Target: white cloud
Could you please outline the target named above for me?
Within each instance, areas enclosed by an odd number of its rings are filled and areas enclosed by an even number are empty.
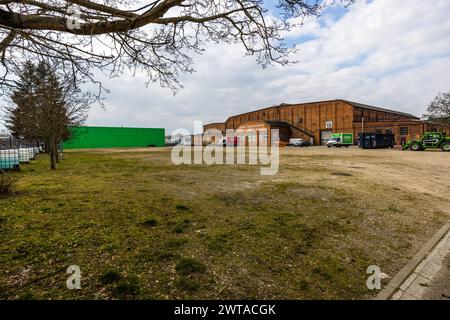
[[[425,1],[419,0],[362,0],[337,19],[325,14],[320,21],[308,18],[303,29],[291,32],[288,36],[311,40],[299,44],[300,54],[296,59],[302,62],[290,67],[276,66],[262,70],[251,57],[245,57],[242,48],[236,45],[211,45],[204,55],[195,57],[195,74],[183,76],[184,89],[175,96],[168,90],[153,84],[147,89],[144,78],[127,75],[119,79],[107,79],[103,82],[111,91],[106,100],[106,111],[95,106],[91,111],[88,125],[112,125],[158,127],[165,127],[167,132],[180,127],[192,129],[193,120],[201,120],[205,123],[223,121],[229,116],[284,102],[299,102],[340,98],[387,107],[419,115],[424,112],[428,103],[440,92],[450,91],[450,19],[450,0]]]
[[[180,127],[190,128],[194,119],[206,122],[224,121],[228,116],[284,102],[296,102],[342,98],[388,107],[420,115],[425,111],[426,106],[437,93],[450,90],[450,22],[450,2],[446,0],[427,1],[415,0],[377,0],[373,1],[360,1],[337,21],[325,14],[322,22],[308,18],[303,29],[293,31],[288,37],[299,37],[312,36],[312,40],[299,45],[301,52],[298,58],[302,63],[289,67],[274,67],[263,70],[251,58],[243,57],[243,50],[238,46],[217,45],[208,48],[205,54],[195,59],[196,73],[183,77],[185,88],[175,97],[168,91],[154,85],[145,90],[141,77],[126,82],[108,80],[107,85],[113,90],[105,112],[92,111],[89,123],[107,125],[161,126],[170,130]]]

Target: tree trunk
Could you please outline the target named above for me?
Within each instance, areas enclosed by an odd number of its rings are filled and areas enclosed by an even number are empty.
[[[56,163],[53,149],[51,152],[50,160],[51,164],[51,170],[56,170]]]
[[[58,145],[56,142],[54,145],[55,155],[55,159],[56,163],[59,163],[60,162],[60,158],[59,154]]]
[[[55,144],[52,142],[50,142],[49,145],[50,153],[49,151],[50,156],[50,160],[51,170],[56,170],[56,163],[55,148]]]

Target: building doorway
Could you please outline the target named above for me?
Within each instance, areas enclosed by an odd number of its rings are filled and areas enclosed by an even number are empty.
[[[407,144],[407,136],[401,136],[400,139],[400,143],[403,147],[403,145]]]
[[[333,131],[321,131],[321,145],[326,145],[330,138],[331,138],[332,132]]]

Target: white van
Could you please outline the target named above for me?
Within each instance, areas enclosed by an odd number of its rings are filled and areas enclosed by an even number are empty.
[[[303,139],[290,139],[288,144],[289,146],[300,147],[307,147],[311,145],[311,144]]]

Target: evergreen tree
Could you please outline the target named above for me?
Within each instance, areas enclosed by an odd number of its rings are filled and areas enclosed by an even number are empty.
[[[50,165],[52,170],[56,169],[56,164],[59,160],[58,151],[58,144],[70,138],[69,126],[80,126],[86,120],[88,107],[92,99],[91,94],[82,92],[72,78],[67,77],[63,74],[58,74],[57,68],[42,60],[36,66],[27,61],[23,67],[16,85],[17,89],[12,92],[11,97],[14,106],[7,108],[7,126],[12,133],[18,137],[28,139],[40,139],[44,141],[50,157]]]
[[[6,126],[15,137],[22,138],[33,138],[30,132],[27,132],[25,123],[26,121],[26,115],[32,114],[31,110],[34,108],[34,102],[33,98],[36,85],[36,73],[35,66],[28,60],[24,65],[19,76],[19,80],[15,81],[16,89],[11,96],[11,99],[15,106],[7,109],[8,113],[6,124]]]

